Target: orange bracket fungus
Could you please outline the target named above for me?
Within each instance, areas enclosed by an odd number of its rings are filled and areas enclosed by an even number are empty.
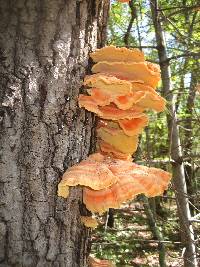
[[[120,160],[114,159],[110,159],[110,161],[107,161],[110,169],[118,178],[117,182],[111,186],[102,190],[94,190],[87,188],[83,188],[83,201],[88,209],[92,212],[96,212],[100,214],[106,211],[110,208],[119,208],[122,203],[132,199],[139,194],[144,194],[149,197],[156,196],[162,194],[167,187],[171,176],[169,173],[159,169],[142,166],[133,163],[129,161]]]
[[[109,169],[107,165],[103,162],[104,158],[104,156],[98,153],[97,153],[90,156],[85,160],[80,163],[73,166],[68,169],[64,174],[61,181],[58,186],[58,195],[63,197],[66,198],[68,194],[66,191],[68,192],[69,185],[70,186],[75,186],[80,185],[89,187],[92,189],[96,190],[100,190],[105,188],[111,185],[117,181],[117,176],[114,175]]]
[[[111,261],[107,260],[102,260],[95,258],[91,256],[89,256],[88,259],[88,266],[91,267],[115,267],[115,266]]]
[[[69,192],[69,187],[78,185],[83,186],[83,201],[88,209],[93,213],[97,212],[101,214],[110,208],[119,208],[122,203],[130,200],[139,194],[144,194],[149,197],[153,197],[162,194],[167,187],[171,178],[171,174],[160,169],[144,167],[136,164],[131,161],[132,154],[137,150],[139,135],[148,124],[148,117],[145,113],[146,110],[153,110],[157,112],[161,112],[165,109],[166,101],[155,90],[160,80],[160,70],[158,66],[149,62],[145,61],[144,55],[141,51],[136,49],[118,48],[109,45],[90,54],[95,64],[92,69],[94,74],[85,77],[84,84],[87,94],[79,94],[79,106],[84,108],[89,111],[94,113],[100,118],[97,125],[97,153],[92,154],[85,160],[69,168],[64,174],[58,186],[58,196],[67,197]],[[86,226],[91,227],[95,224],[91,217],[82,217],[81,220]],[[93,259],[90,266],[113,266]]]
[[[98,225],[98,223],[96,219],[92,217],[88,216],[81,216],[81,221],[86,227],[91,228],[96,228]]]
[[[91,57],[95,63],[98,62],[106,61],[113,62],[144,62],[145,60],[144,53],[137,49],[129,49],[124,47],[120,48],[118,48],[114,46],[110,45],[112,46],[107,46],[100,49],[98,49],[93,53],[91,53]]]

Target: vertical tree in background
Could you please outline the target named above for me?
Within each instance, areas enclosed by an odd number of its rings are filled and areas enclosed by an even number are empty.
[[[176,197],[178,211],[179,215],[181,230],[181,236],[183,244],[185,249],[184,256],[184,267],[196,267],[197,265],[195,246],[194,241],[195,243],[193,228],[190,221],[191,217],[188,200],[187,193],[186,181],[183,162],[182,157],[182,149],[181,145],[177,120],[175,101],[175,96],[172,91],[171,74],[169,62],[166,49],[164,34],[160,20],[158,9],[159,9],[157,0],[150,0],[150,4],[152,13],[152,17],[155,30],[156,40],[157,43],[159,60],[161,68],[161,75],[162,79],[163,93],[166,98],[169,102],[170,115],[168,117],[168,125],[170,141],[170,155],[173,161],[172,167],[173,173],[173,181]]]
[[[1,141],[0,180],[0,266],[39,266],[85,266],[88,244],[87,240],[88,232],[80,223],[80,215],[83,210],[80,189],[72,189],[67,201],[57,197],[57,185],[64,170],[86,156],[90,150],[92,138],[91,130],[93,119],[92,115],[79,108],[77,104],[77,98],[87,66],[88,52],[95,49],[97,44],[102,45],[104,41],[109,5],[109,0],[66,0],[26,0],[8,1],[0,0],[0,104]]]

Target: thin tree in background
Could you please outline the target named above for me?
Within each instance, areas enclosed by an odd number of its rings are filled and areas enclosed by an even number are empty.
[[[167,55],[166,46],[165,41],[164,34],[160,20],[158,8],[158,0],[150,0],[150,4],[152,13],[152,17],[155,30],[156,40],[158,49],[158,53],[161,70],[162,83],[163,93],[169,103],[170,116],[169,114],[167,118],[170,140],[170,156],[173,161],[172,165],[173,175],[173,183],[175,191],[177,204],[180,223],[181,234],[181,238],[184,246],[184,267],[197,267],[197,263],[195,247],[195,240],[194,235],[193,228],[190,221],[191,217],[189,206],[184,168],[183,160],[182,155],[182,151],[178,127],[175,103],[175,96],[172,91],[171,76],[169,61]]]
[[[165,255],[166,255],[163,235],[158,226],[156,222],[156,215],[152,207],[154,205],[150,205],[154,202],[155,198],[149,199],[145,196],[141,196],[141,201],[143,202],[144,206],[145,213],[147,217],[147,221],[150,229],[153,235],[158,241],[159,262],[160,267],[166,267],[166,259]],[[132,0],[129,2],[129,6],[131,15],[129,24],[127,28],[127,30],[124,36],[124,40],[125,46],[129,47],[130,43],[130,36],[134,21],[136,21],[136,25],[138,37],[139,45],[140,50],[142,50],[140,31],[138,23],[138,9],[135,4],[136,3]],[[148,159],[150,159],[149,143],[147,140],[147,149]],[[146,132],[148,136],[148,129],[146,129]],[[135,157],[135,154],[134,157],[137,158],[138,156]]]

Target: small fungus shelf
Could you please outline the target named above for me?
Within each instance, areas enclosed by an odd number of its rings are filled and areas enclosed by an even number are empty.
[[[111,261],[107,260],[102,260],[95,258],[91,256],[89,256],[88,261],[88,266],[91,267],[115,267],[115,266]]]
[[[85,227],[90,228],[96,228],[98,226],[98,222],[97,222],[96,218],[94,218],[90,216],[81,216],[81,221],[83,225],[84,223]]]

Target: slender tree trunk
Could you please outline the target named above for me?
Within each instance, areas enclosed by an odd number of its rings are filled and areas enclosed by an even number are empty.
[[[192,72],[190,85],[189,92],[187,100],[186,111],[187,116],[185,120],[183,125],[185,130],[184,137],[185,137],[184,146],[185,157],[187,157],[187,163],[185,167],[185,172],[187,188],[191,203],[190,208],[192,216],[196,215],[195,214],[195,210],[194,207],[195,203],[194,196],[195,192],[194,188],[195,180],[195,175],[193,165],[192,167],[193,160],[190,156],[192,152],[193,142],[193,126],[192,119],[194,116],[194,107],[196,92],[197,78],[198,74],[198,70],[196,69]]]
[[[190,222],[190,218],[191,218],[187,194],[186,182],[183,163],[182,158],[182,150],[180,141],[179,132],[176,113],[175,100],[173,93],[171,92],[172,88],[169,61],[167,55],[165,42],[164,35],[161,23],[158,14],[158,5],[157,0],[151,0],[150,3],[155,30],[157,46],[158,46],[158,52],[161,69],[161,74],[163,86],[163,93],[166,98],[170,104],[170,116],[168,116],[168,125],[171,144],[170,147],[170,155],[173,161],[172,167],[173,171],[173,182],[175,191],[178,210],[180,220],[181,234],[182,241],[185,249],[184,258],[184,267],[196,267],[197,263],[194,240],[193,228]]]
[[[97,40],[102,43],[101,37],[105,35],[105,28],[109,5],[108,0],[25,0],[0,0],[0,124],[0,145],[1,149],[0,170],[0,267],[13,266],[36,267],[60,266],[73,267],[86,266],[86,259],[88,251],[88,238],[89,231],[80,224],[80,215],[85,211],[82,202],[82,193],[80,188],[71,189],[69,198],[67,200],[57,197],[57,186],[61,176],[66,168],[76,163],[87,156],[91,148],[93,116],[78,107],[77,99],[87,65],[88,51],[96,48]],[[97,30],[99,35],[97,39]]]
[[[113,228],[114,226],[114,209],[112,208],[110,208],[108,212],[108,216],[107,225],[108,227]]]
[[[143,196],[142,199],[144,203],[145,213],[146,213],[149,226],[155,238],[159,241],[161,241],[158,243],[159,257],[159,266],[162,267],[167,267],[166,262],[166,257],[165,246],[163,242],[163,237],[162,233],[156,223],[155,216],[150,205],[150,203],[149,199],[145,196]]]
[[[157,225],[156,220],[156,211],[155,198],[151,198],[149,199],[145,196],[141,196],[141,198],[142,202],[143,200],[145,213],[147,217],[147,221],[151,231],[154,237],[159,241],[161,241],[158,243],[159,263],[160,267],[166,267],[166,259],[165,246],[163,242],[162,243],[163,239],[164,241],[162,233]],[[145,128],[146,138],[146,142],[147,162],[151,167],[151,162],[152,158],[151,153],[151,145],[149,141],[149,131],[148,127]],[[139,45],[139,46],[142,51],[142,47],[140,30],[137,17],[137,9],[136,12],[136,22]],[[139,152],[137,150],[137,154],[135,159],[135,161],[138,156]]]
[[[158,226],[156,222],[156,201],[155,203],[156,198],[149,198],[149,200],[146,196],[142,196],[142,198],[144,205],[145,213],[147,217],[148,224],[153,235],[153,237],[159,241],[158,245],[159,259],[159,266],[162,267],[166,267],[166,253],[165,244],[163,243],[164,239],[161,231]],[[149,140],[150,140],[149,135],[149,131],[148,127],[145,129],[146,133],[146,142],[147,148],[146,146],[147,154],[147,161],[151,167],[151,153],[150,155],[151,150]]]

